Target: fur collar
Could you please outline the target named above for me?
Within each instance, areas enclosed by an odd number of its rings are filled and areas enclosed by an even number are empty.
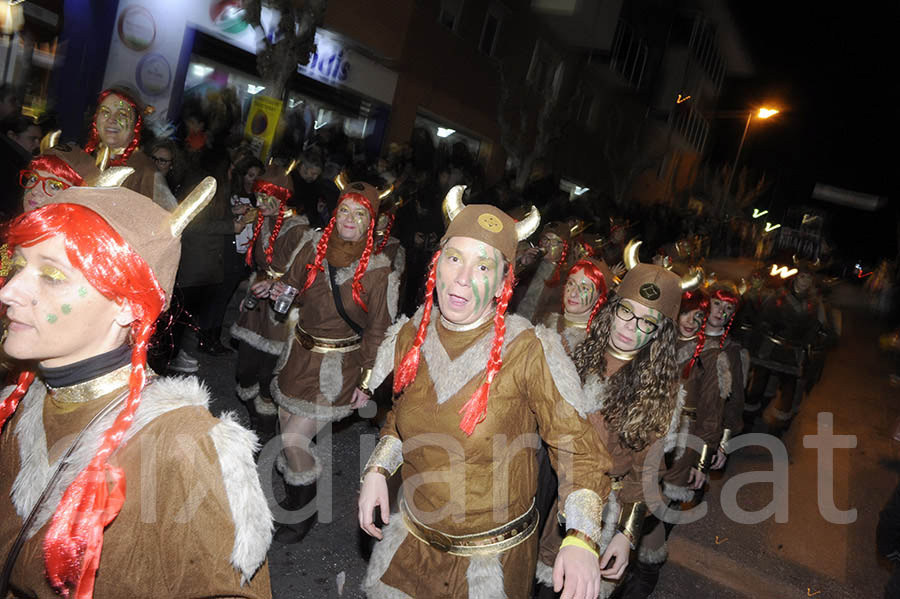
[[[681,435],[681,416],[683,408],[685,404],[687,392],[683,385],[679,384],[676,400],[676,404],[671,416],[669,427],[665,437],[664,451],[667,453],[672,451],[679,443],[679,438]]]
[[[335,274],[335,281],[338,286],[342,285],[353,277],[359,264],[360,259],[358,259],[346,267],[338,268]],[[370,257],[366,270],[366,273],[379,268],[390,268],[391,264],[390,259],[382,253],[377,255],[373,253]],[[329,281],[330,288],[330,279],[327,275],[328,265],[327,259],[323,259],[323,264],[326,274],[326,281]]]
[[[609,384],[607,379],[602,379],[597,373],[591,373],[585,381],[583,387],[586,400],[585,411],[589,414],[600,411],[603,407],[607,396],[609,392]]]
[[[409,321],[408,317],[402,316],[398,321],[390,326],[386,331],[383,339],[378,349],[370,380],[370,386],[374,389],[378,388],[389,374],[394,370],[396,346],[397,337],[401,328]]]
[[[573,407],[581,417],[586,417],[588,401],[582,388],[580,378],[573,363],[565,351],[560,336],[554,331],[539,324],[535,329],[535,334],[541,343],[546,361],[556,387],[563,399]]]

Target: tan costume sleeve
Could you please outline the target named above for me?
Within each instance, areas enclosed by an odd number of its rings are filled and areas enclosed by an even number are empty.
[[[690,433],[699,437],[712,448],[716,447],[721,436],[722,411],[724,403],[720,381],[722,374],[719,365],[719,356],[722,356],[721,352],[706,352],[699,358],[702,362],[701,375],[696,386],[696,420]]]
[[[749,356],[743,358],[746,353],[736,342],[724,348],[730,364],[732,379],[731,394],[725,401],[723,411],[722,429],[729,431],[728,433],[723,432],[723,441],[727,443],[728,439],[740,433],[743,427],[743,414],[745,398],[745,389],[744,385],[747,375],[744,369],[749,366]]]
[[[389,268],[383,268],[370,273],[364,280],[365,293],[364,299],[368,309],[365,322],[362,342],[359,352],[360,365],[364,369],[372,369],[378,349],[385,337],[385,333],[392,320],[388,310],[387,297],[388,277],[391,272]],[[372,282],[366,285],[367,279]]]
[[[269,269],[270,275],[283,276],[291,266],[294,260],[309,241],[312,236],[312,232],[307,225],[296,225],[280,235],[275,241],[273,253],[273,259]]]

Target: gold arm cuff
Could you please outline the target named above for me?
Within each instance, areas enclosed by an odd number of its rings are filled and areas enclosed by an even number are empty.
[[[728,453],[728,444],[732,437],[733,433],[731,429],[726,428],[723,431],[722,437],[720,441],[719,446],[723,452]]]
[[[389,435],[385,435],[379,441],[369,458],[363,470],[360,482],[365,478],[365,474],[374,468],[380,468],[380,470],[374,470],[384,473],[387,479],[391,476],[399,469],[403,462],[402,441],[396,437]]]
[[[268,278],[274,281],[279,281],[283,277],[285,273],[275,271],[271,268],[267,268],[265,272]]]
[[[617,526],[617,531],[621,533],[628,539],[632,549],[635,549],[641,537],[644,519],[646,514],[647,508],[646,504],[642,502],[636,502],[629,504],[624,504],[621,510]]]
[[[702,473],[706,473],[710,466],[714,452],[713,452],[708,444],[705,444],[702,449],[696,466],[696,469]]]
[[[381,474],[387,479],[391,478],[391,473],[385,468],[381,466],[376,465],[372,465],[365,468],[362,475],[360,479],[360,485],[363,482],[367,474],[372,473],[376,473]]]
[[[372,375],[372,368],[361,368],[360,376],[357,384],[357,388],[365,393],[371,397],[374,391],[370,388],[370,383]]]
[[[599,556],[600,550],[598,544],[586,534],[578,530],[572,529],[567,531],[566,538],[575,538],[588,546],[595,554]]]

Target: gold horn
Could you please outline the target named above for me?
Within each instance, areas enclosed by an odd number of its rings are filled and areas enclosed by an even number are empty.
[[[445,223],[449,225],[463,209],[465,206],[462,200],[466,187],[465,185],[456,185],[449,190],[444,198],[442,207]]]
[[[127,178],[129,176],[134,173],[134,168],[121,166],[123,167],[111,167],[101,171],[99,174],[86,182],[86,186],[91,187],[120,187]]]
[[[541,219],[538,209],[532,205],[527,215],[520,221],[516,222],[515,226],[517,238],[518,241],[523,241],[532,235],[539,227]]]
[[[216,182],[215,178],[208,176],[201,181],[179,205],[172,214],[169,220],[171,233],[173,237],[179,238],[184,230],[197,214],[211,201],[215,194],[216,190]]]
[[[95,163],[98,168],[102,171],[104,171],[108,168],[111,155],[110,149],[105,143],[101,143],[98,149],[96,158]]]
[[[298,166],[299,162],[299,160],[295,159],[294,160],[293,159],[287,168],[286,167],[285,175],[290,175],[291,172]]]
[[[639,248],[642,242],[636,238],[634,238],[627,243],[624,249],[623,256],[623,261],[627,269],[630,270],[640,263],[639,256]]]
[[[681,287],[683,291],[689,291],[699,287],[704,280],[704,272],[701,266],[693,266],[681,279]]]
[[[393,184],[389,184],[384,190],[379,190],[378,197],[379,200],[383,200],[392,194],[394,190]]]
[[[40,153],[43,154],[49,149],[57,145],[61,136],[62,130],[54,130],[56,131],[49,132],[41,139],[40,144]]]
[[[743,296],[747,291],[748,289],[748,285],[745,279],[742,277],[738,286],[737,286],[739,294]]]
[[[581,220],[577,220],[570,228],[570,238],[573,239],[590,227],[590,223],[586,223]]]
[[[346,173],[342,171],[335,177],[334,182],[340,191],[342,191],[346,188],[349,183]]]

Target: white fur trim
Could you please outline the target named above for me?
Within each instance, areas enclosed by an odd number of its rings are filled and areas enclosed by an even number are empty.
[[[497,599],[505,596],[503,569],[500,560],[501,554],[496,554],[470,557],[466,573],[469,599]]]
[[[685,486],[675,485],[667,481],[663,481],[663,494],[668,498],[674,501],[686,502],[693,500],[695,491]]]
[[[385,584],[380,580],[387,570],[401,544],[405,541],[409,533],[408,529],[399,513],[392,513],[390,519],[390,523],[383,528],[383,539],[375,543],[362,585],[362,589],[368,599],[409,599],[407,595],[392,587]]]
[[[574,364],[564,350],[560,337],[556,332],[541,325],[537,325],[534,330],[536,336],[541,343],[546,361],[556,387],[563,399],[573,407],[582,418],[586,417],[586,409],[587,401],[580,383],[580,378]]]
[[[254,408],[258,414],[266,416],[273,416],[278,414],[277,406],[270,400],[265,399],[261,396],[258,396],[253,399]]]
[[[338,268],[335,273],[335,282],[339,287],[352,278],[359,264],[359,258],[351,264],[345,267]],[[390,259],[383,254],[373,254],[370,258],[366,269],[366,273],[379,268],[390,268],[391,264]],[[328,266],[327,260],[323,260],[323,265],[327,273]],[[330,277],[325,277],[329,282],[330,288]]]
[[[406,263],[406,252],[404,246],[397,240],[398,247],[392,265],[393,270],[402,276],[405,271]],[[392,237],[391,240],[396,239]],[[391,242],[389,239],[389,245]]]
[[[19,406],[24,412],[15,431],[19,444],[21,467],[13,484],[11,498],[18,514],[24,518],[28,515],[42,492],[58,462],[48,464],[48,451],[43,426],[43,406],[46,389],[43,384],[35,381]],[[123,446],[152,421],[170,411],[184,407],[193,406],[208,407],[209,393],[205,385],[194,376],[158,378],[144,390],[132,424],[127,431],[122,441]],[[63,472],[48,499],[41,507],[28,534],[29,538],[48,522],[55,511],[64,492],[95,455],[102,440],[102,432],[110,427],[120,410],[115,410],[99,420],[71,455],[68,468]]]
[[[433,316],[428,326],[428,332],[420,350],[427,364],[433,382],[438,404],[443,404],[457,394],[462,387],[485,370],[493,340],[493,327],[455,359],[450,359],[437,334],[435,322],[437,318]],[[506,314],[506,330],[500,356],[503,356],[511,343],[525,330],[533,328],[530,322],[520,316]],[[416,325],[421,321],[421,311],[416,313],[413,320]]]
[[[668,554],[667,544],[665,542],[658,548],[650,549],[641,545],[638,550],[638,561],[648,564],[661,564],[667,560]],[[662,526],[662,523],[657,524]]]
[[[679,446],[679,441],[682,434],[680,429],[682,411],[684,407],[686,399],[686,390],[683,386],[679,384],[675,407],[672,413],[668,430],[665,437],[664,452],[667,453]]]
[[[726,399],[732,392],[732,377],[730,365],[730,360],[724,351],[719,353],[716,359],[716,365],[719,390],[721,399]]]
[[[394,370],[394,365],[397,337],[402,326],[409,321],[408,317],[402,316],[399,320],[388,328],[380,345],[377,352],[370,380],[370,387],[374,389],[379,387],[387,377]]]
[[[614,491],[610,491],[603,509],[603,522],[600,542],[598,544],[602,555],[617,532],[617,526],[621,507],[617,500],[617,496]]]
[[[553,587],[553,566],[545,564],[540,560],[538,560],[536,566],[535,578],[537,582],[551,588]]]
[[[596,373],[591,373],[585,381],[583,388],[586,401],[585,412],[589,414],[596,412],[602,409],[608,392],[608,381],[599,377]]]
[[[745,390],[748,382],[750,367],[750,355],[748,350],[742,348],[740,351],[740,359],[742,371],[743,387]]]
[[[278,472],[282,474],[286,483],[293,486],[300,486],[312,484],[317,481],[323,468],[322,461],[314,446],[310,446],[305,449],[314,458],[314,465],[313,469],[305,471],[295,471],[290,468],[282,452],[277,455],[275,464]]]
[[[274,355],[279,355],[283,352],[285,343],[283,340],[279,341],[270,339],[261,335],[257,332],[238,325],[235,321],[230,330],[231,337],[246,343],[257,350]]]
[[[680,426],[677,435],[675,450],[675,460],[680,459],[685,453],[687,446],[688,438],[690,434],[692,421],[690,416],[682,412]]]
[[[602,526],[603,502],[597,493],[589,489],[582,488],[570,493],[566,499],[563,512],[567,529],[575,529],[589,536],[594,542],[599,544],[602,538]]]
[[[396,318],[398,309],[399,297],[400,275],[399,271],[393,270],[388,276],[386,292],[386,302],[389,315],[392,321]]]
[[[568,345],[568,350],[574,352],[577,346],[581,344],[586,338],[588,330],[576,327],[570,326],[563,329],[562,336]],[[548,328],[555,329],[555,327],[548,325]]]
[[[334,422],[342,419],[352,414],[353,410],[349,405],[333,406],[320,404],[287,395],[283,393],[278,385],[278,380],[276,376],[270,385],[270,389],[273,400],[279,407],[293,414],[324,422]]]
[[[242,584],[249,581],[265,560],[274,529],[271,512],[261,488],[253,456],[259,446],[256,435],[236,422],[234,414],[230,411],[219,416],[220,422],[211,429],[209,433],[217,452],[226,494],[235,528],[235,537],[231,555],[231,564],[242,574]]]
[[[340,394],[344,384],[343,371],[343,358],[344,354],[339,352],[331,352],[323,354],[319,370],[319,392],[329,403],[333,404]]]
[[[239,399],[244,402],[247,402],[255,399],[259,394],[260,387],[258,383],[256,383],[250,387],[243,387],[239,385],[236,385],[236,393]]]
[[[520,316],[525,318],[530,321],[534,318],[538,302],[546,287],[545,282],[549,278],[556,268],[556,264],[546,260],[541,260],[538,265],[534,274],[529,283],[524,295],[518,305],[515,312]]]

